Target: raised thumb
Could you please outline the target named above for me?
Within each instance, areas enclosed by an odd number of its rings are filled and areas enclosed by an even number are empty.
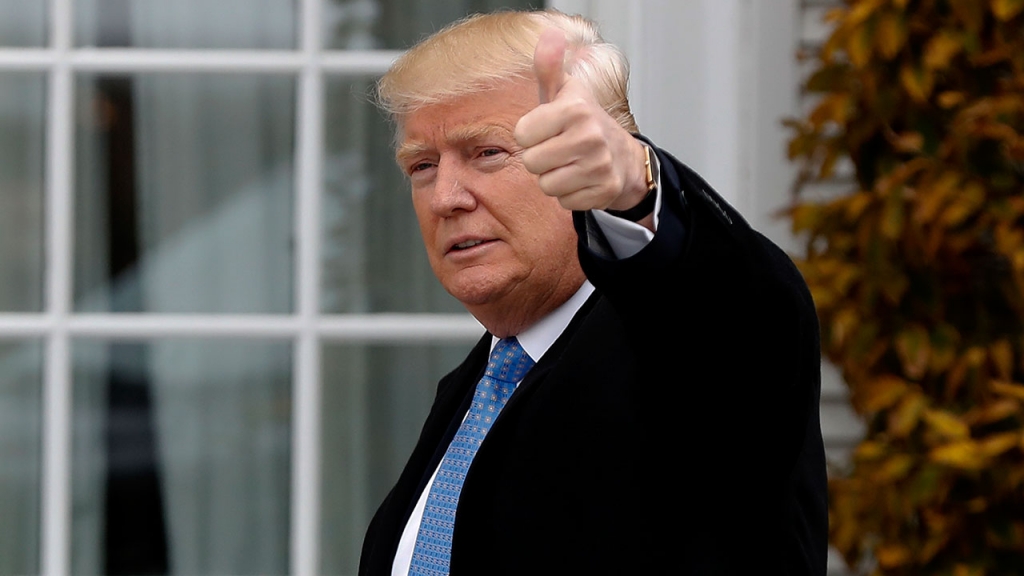
[[[534,70],[539,86],[539,96],[541,104],[549,102],[555,98],[567,80],[567,75],[564,69],[564,62],[567,42],[562,31],[554,28],[549,28],[542,33],[535,48],[534,59]]]

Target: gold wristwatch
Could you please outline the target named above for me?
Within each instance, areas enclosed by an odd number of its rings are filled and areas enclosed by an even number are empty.
[[[660,165],[656,154],[648,144],[641,142],[645,155],[645,175],[648,192],[642,201],[635,206],[626,210],[606,210],[608,214],[634,222],[637,222],[653,212],[656,204],[657,192],[657,177],[660,172]]]

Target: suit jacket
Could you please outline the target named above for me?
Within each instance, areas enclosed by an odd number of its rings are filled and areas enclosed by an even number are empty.
[[[653,241],[634,257],[618,260],[602,250],[601,232],[587,213],[575,213],[581,264],[596,290],[555,343],[527,375],[490,430],[467,474],[455,520],[451,565],[452,575],[517,574],[752,574],[825,575],[827,546],[826,472],[819,419],[820,363],[816,314],[807,287],[787,255],[756,231],[696,174],[660,149],[663,197],[658,230]],[[442,379],[417,445],[398,482],[373,518],[364,542],[359,574],[389,574],[400,536],[414,506],[459,425],[487,359],[491,335],[484,335],[461,366]]]

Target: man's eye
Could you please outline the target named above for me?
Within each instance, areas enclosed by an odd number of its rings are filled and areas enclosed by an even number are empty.
[[[484,157],[488,157],[497,155],[502,153],[502,150],[497,148],[488,148],[480,151],[480,156]]]
[[[433,167],[433,163],[425,161],[423,162],[419,162],[411,165],[408,172],[413,173],[418,172],[429,169]]]

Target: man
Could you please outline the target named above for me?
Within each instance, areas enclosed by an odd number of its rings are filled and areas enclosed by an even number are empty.
[[[818,332],[814,308],[802,279],[784,253],[755,231],[695,173],[638,135],[626,98],[625,60],[583,19],[551,12],[502,12],[463,20],[425,40],[398,60],[377,86],[382,104],[397,123],[397,161],[410,179],[413,201],[431,266],[444,287],[463,303],[488,331],[462,364],[440,382],[434,404],[404,472],[372,521],[364,542],[359,574],[770,574],[823,575],[827,544],[826,480],[818,410],[820,379]]]

